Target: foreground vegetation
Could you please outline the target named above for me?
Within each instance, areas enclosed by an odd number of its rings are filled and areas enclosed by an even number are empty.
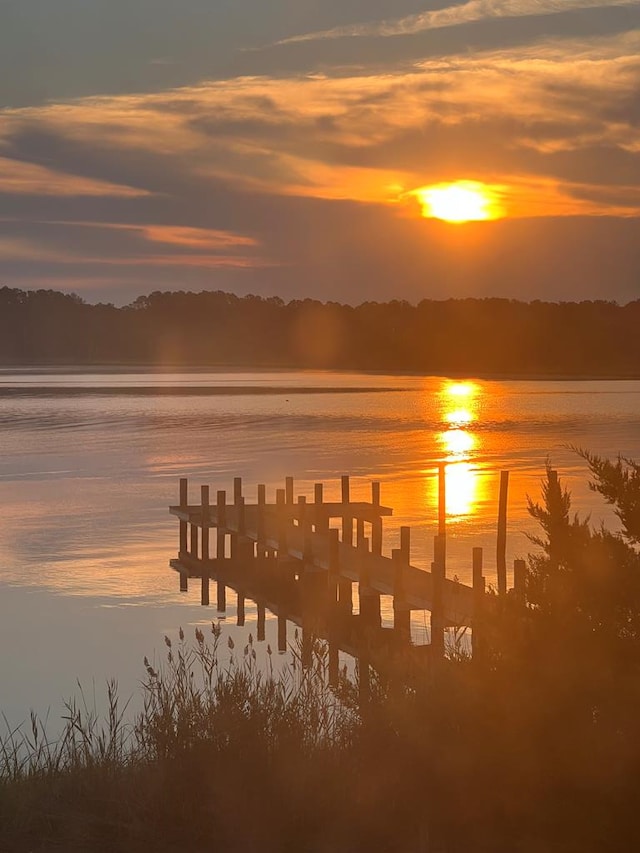
[[[323,644],[317,642],[311,666],[304,668],[295,649],[285,671],[258,671],[251,639],[243,651],[226,647],[215,624],[207,637],[198,629],[193,642],[168,643],[166,664],[158,672],[145,661],[144,709],[132,725],[125,724],[114,684],[110,689],[110,714],[103,725],[81,705],[69,704],[65,737],[50,745],[37,722],[5,739],[0,755],[0,850],[216,851],[426,851],[446,853],[584,853],[633,849],[637,833],[637,805],[640,794],[640,538],[640,467],[623,459],[612,463],[586,454],[596,489],[614,506],[622,526],[621,534],[592,529],[570,513],[570,497],[549,470],[541,503],[529,507],[541,525],[540,552],[529,559],[528,606],[510,597],[498,602],[485,628],[485,652],[473,661],[455,656],[446,666],[426,669],[412,681],[375,682],[369,704],[358,705],[357,676],[343,672],[338,689],[329,689]]]
[[[637,376],[640,362],[640,300],[621,307],[613,302],[549,303],[495,299],[422,300],[418,305],[396,300],[386,303],[367,302],[356,307],[307,299],[285,303],[277,297],[239,296],[222,292],[155,292],[121,308],[108,304],[89,305],[77,296],[51,291],[27,291],[0,287],[0,364],[66,364],[237,365],[378,370],[434,373],[598,376]]]

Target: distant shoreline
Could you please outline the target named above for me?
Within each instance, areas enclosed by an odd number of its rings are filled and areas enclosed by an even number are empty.
[[[194,396],[202,397],[215,396],[286,396],[317,394],[354,394],[399,392],[409,390],[401,387],[376,387],[304,386],[171,386],[60,386],[26,386],[7,388],[0,387],[0,398],[7,397],[34,396],[42,397],[75,396],[177,396],[181,397]]]
[[[579,374],[563,373],[490,373],[481,371],[474,373],[451,371],[435,371],[431,372],[385,369],[376,370],[351,367],[334,368],[287,365],[245,365],[220,363],[208,365],[164,364],[110,362],[88,363],[0,363],[0,374],[36,374],[40,372],[56,375],[81,375],[89,373],[97,373],[106,375],[135,373],[158,374],[170,374],[251,373],[260,374],[287,373],[341,375],[379,376],[491,381],[529,381],[533,382],[550,381],[640,381],[640,372],[628,373]],[[361,392],[394,391],[407,389],[374,387],[368,388],[331,388],[321,387],[276,389],[259,387],[251,392],[247,385],[247,392],[268,394],[289,391],[293,393]],[[220,393],[241,393],[243,389],[205,388],[198,386],[193,391],[215,394]],[[176,386],[176,393],[186,393],[189,389],[184,386]],[[164,389],[154,386],[148,389],[149,394]],[[135,388],[135,393],[145,393],[145,388]],[[128,391],[119,387],[114,392]]]

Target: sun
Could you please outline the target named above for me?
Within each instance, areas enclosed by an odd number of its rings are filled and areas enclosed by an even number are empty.
[[[425,218],[435,218],[452,223],[461,223],[471,221],[484,221],[500,218],[502,213],[496,188],[474,181],[459,181],[452,183],[444,183],[415,189],[411,194],[417,198]]]

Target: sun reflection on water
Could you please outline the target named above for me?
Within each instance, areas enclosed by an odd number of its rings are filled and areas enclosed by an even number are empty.
[[[471,426],[479,419],[481,390],[478,384],[471,382],[447,382],[440,392],[442,423],[446,428],[436,437],[444,453],[445,469],[446,512],[449,519],[461,519],[473,514],[477,504],[481,497],[479,471],[474,459],[480,444],[477,433],[471,431]]]

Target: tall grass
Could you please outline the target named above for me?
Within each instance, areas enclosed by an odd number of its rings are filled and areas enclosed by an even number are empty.
[[[554,646],[541,658],[539,640],[514,658],[504,654],[473,662],[458,654],[434,673],[383,681],[372,678],[370,702],[360,707],[358,673],[341,672],[337,687],[330,687],[326,644],[313,641],[311,657],[295,643],[286,666],[273,666],[269,648],[266,667],[259,666],[251,634],[243,648],[224,641],[216,624],[206,634],[198,627],[192,640],[167,638],[164,662],[155,668],[146,659],[140,712],[119,699],[116,681],[107,685],[107,712],[100,717],[82,692],[65,706],[63,736],[49,740],[45,723],[33,716],[25,726],[7,731],[0,745],[0,851],[23,851],[261,851],[425,853],[591,853],[631,849],[639,794],[640,738],[639,691],[624,690],[617,695],[626,713],[616,724],[591,712],[591,699],[558,679],[550,666],[564,651]],[[514,625],[508,613],[503,634],[493,644],[515,646]]]
[[[326,645],[314,640],[309,666],[303,666],[300,642],[291,647],[289,665],[274,668],[269,647],[267,669],[259,668],[251,634],[243,649],[235,649],[231,638],[223,645],[219,626],[213,623],[208,637],[197,627],[194,641],[187,641],[181,629],[177,644],[167,637],[165,662],[155,669],[145,657],[146,676],[142,686],[142,712],[128,715],[129,703],[119,700],[117,681],[107,683],[107,713],[101,717],[79,687],[79,697],[65,704],[63,735],[53,740],[48,737],[46,723],[32,714],[28,724],[11,729],[5,720],[6,732],[0,740],[0,849],[33,849],[32,844],[54,843],[81,850],[83,844],[119,845],[153,840],[161,846],[205,842],[210,833],[227,834],[227,849],[232,849],[235,834],[246,843],[248,824],[257,828],[262,819],[273,825],[279,814],[290,816],[298,785],[324,765],[327,781],[340,757],[353,746],[359,723],[356,686],[343,670],[337,690],[329,690]],[[269,809],[263,814],[263,786],[269,784]],[[238,813],[246,806],[254,817]],[[273,801],[278,786],[282,790],[277,803]],[[246,803],[243,791],[254,803]]]

